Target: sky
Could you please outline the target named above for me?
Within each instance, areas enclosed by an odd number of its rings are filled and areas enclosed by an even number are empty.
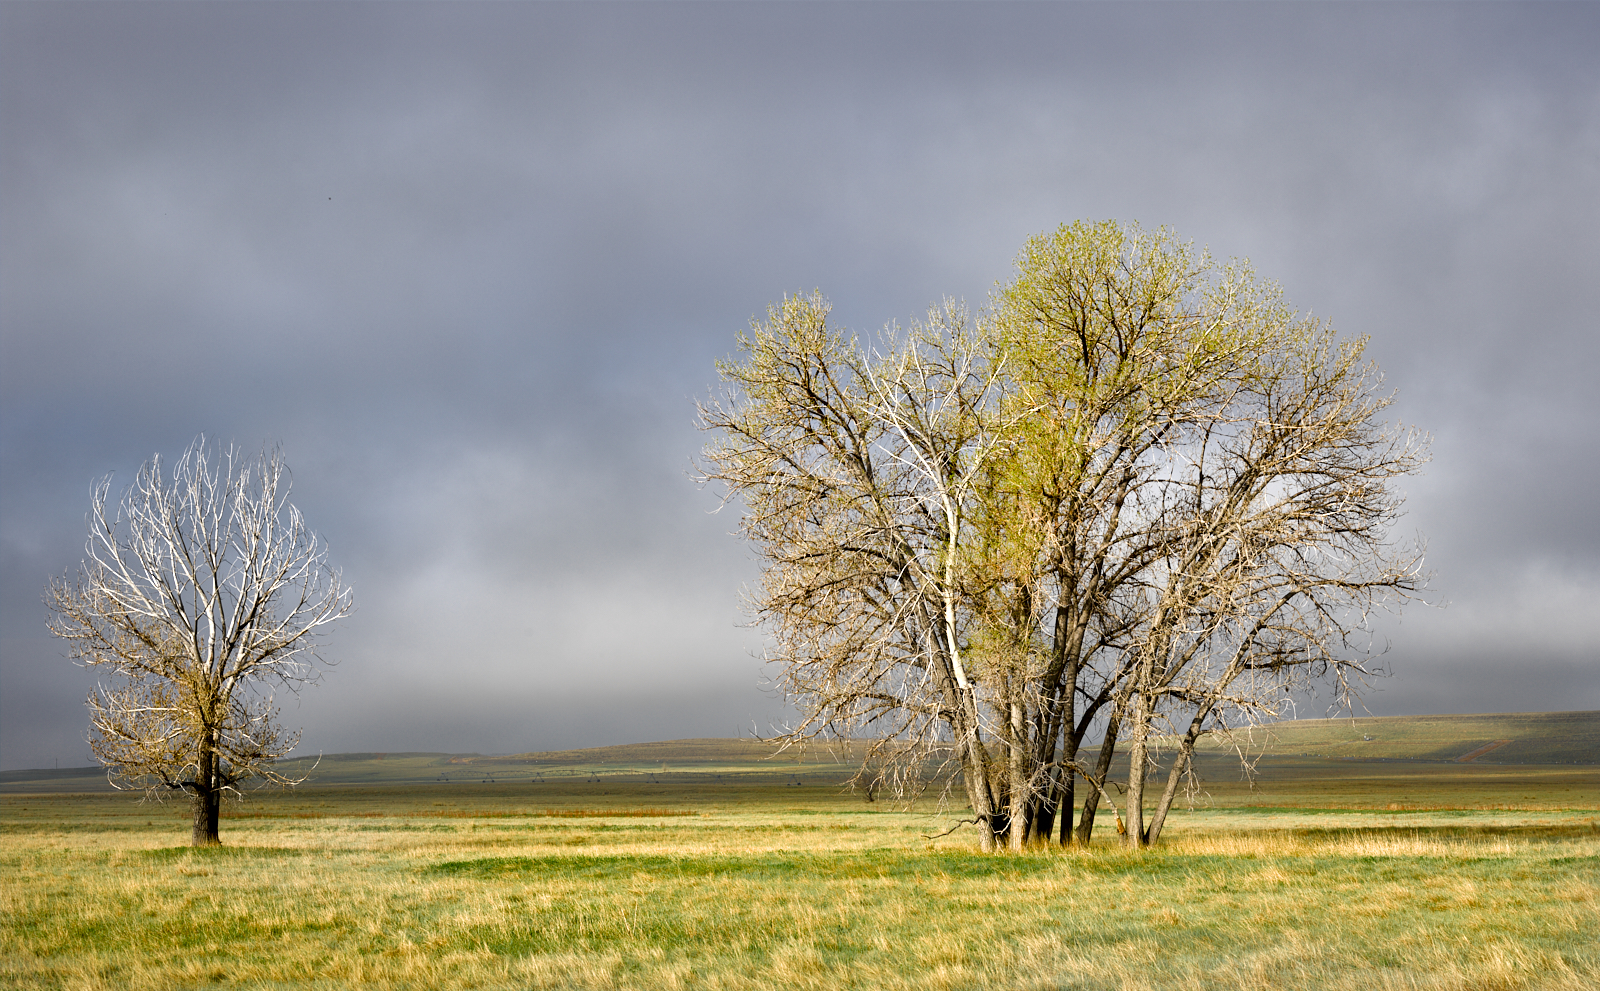
[[[1600,58],[1600,4],[1387,4],[70,4],[4,2],[0,18],[0,768],[87,764],[85,693],[94,682],[45,631],[44,586],[81,562],[92,483],[110,472],[117,492],[152,454],[173,458],[199,434],[252,449],[279,444],[294,474],[293,498],[355,591],[358,610],[327,637],[322,681],[284,704],[306,751],[514,752],[765,731],[785,714],[740,596],[760,571],[715,492],[694,484],[695,411],[740,332],[784,294],[822,289],[841,323],[867,335],[951,295],[980,308],[1029,236],[1081,218],[1163,225],[1282,284],[1292,303],[1370,341],[1403,422],[1431,433],[1433,461],[1408,484],[1407,526],[1427,539],[1433,591],[1382,626],[1387,652],[1362,710],[1378,715],[1600,709],[1600,388]]]

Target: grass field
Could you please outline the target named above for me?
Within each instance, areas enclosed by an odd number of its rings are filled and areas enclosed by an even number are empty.
[[[1196,808],[1178,810],[1160,847],[1133,856],[1107,842],[1090,849],[983,858],[963,830],[935,839],[958,818],[952,810],[900,808],[839,792],[838,769],[824,761],[784,767],[737,759],[712,744],[673,753],[643,748],[489,759],[442,755],[366,755],[322,764],[323,781],[289,793],[259,793],[224,811],[222,849],[186,849],[187,809],[113,794],[72,794],[39,789],[0,797],[0,986],[26,988],[936,988],[1585,988],[1600,986],[1600,769],[1590,766],[1270,755],[1252,788],[1220,754],[1202,757],[1208,788]]]

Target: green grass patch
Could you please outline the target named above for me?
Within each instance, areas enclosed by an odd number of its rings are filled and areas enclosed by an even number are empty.
[[[373,785],[263,793],[224,809],[221,847],[188,847],[189,809],[120,795],[29,794],[0,800],[0,987],[31,989],[436,989],[762,991],[767,988],[887,991],[1397,989],[1432,991],[1589,991],[1600,978],[1600,778],[1595,771],[1282,759],[1250,785],[1212,754],[1201,761],[1208,789],[1194,808],[1177,808],[1157,849],[1126,852],[1107,827],[1093,848],[981,856],[970,826],[937,837],[963,816],[956,810],[871,803],[838,788],[717,779],[530,785]]]

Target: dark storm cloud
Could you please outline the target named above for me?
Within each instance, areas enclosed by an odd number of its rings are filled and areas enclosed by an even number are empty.
[[[312,748],[516,750],[717,732],[782,712],[758,687],[760,635],[738,627],[737,591],[755,569],[685,470],[698,445],[690,406],[750,315],[787,291],[824,288],[844,321],[865,332],[950,294],[979,303],[1028,235],[1083,216],[1164,223],[1283,282],[1294,302],[1364,335],[1400,393],[1396,414],[1435,433],[1435,462],[1412,486],[1412,525],[1427,534],[1445,610],[1415,609],[1384,629],[1394,674],[1372,698],[1375,712],[1599,708],[1600,529],[1593,520],[1600,404],[1589,380],[1600,358],[1590,287],[1600,266],[1600,16],[1591,6],[823,5],[7,5],[0,7],[0,410],[0,563],[0,764],[15,768],[82,751],[84,678],[42,632],[41,586],[79,560],[90,480],[114,468],[122,480],[155,450],[173,456],[199,431],[249,446],[281,442],[296,473],[296,498],[358,590],[359,613],[335,632],[328,654],[343,662],[291,712]]]

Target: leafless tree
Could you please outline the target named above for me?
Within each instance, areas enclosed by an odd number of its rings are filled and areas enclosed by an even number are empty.
[[[962,656],[964,605],[958,602],[956,543],[978,427],[973,414],[984,390],[984,370],[970,363],[974,350],[961,324],[919,336],[929,347],[912,361],[886,360],[886,368],[827,324],[828,306],[818,294],[788,298],[740,342],[748,360],[721,366],[739,395],[701,407],[703,424],[721,435],[707,450],[708,477],[720,480],[746,503],[743,527],[768,562],[753,608],[770,624],[781,655],[782,688],[801,704],[802,720],[788,738],[853,737],[864,726],[869,746],[861,762],[874,788],[886,783],[901,791],[926,762],[956,761],[977,817],[986,822],[995,811],[983,770],[988,764],[977,699]],[[895,390],[911,381],[938,395],[918,394],[906,405]]]
[[[1032,239],[982,320],[949,303],[904,333],[893,328],[871,349],[829,324],[827,302],[818,294],[787,299],[740,341],[746,359],[720,366],[730,394],[702,407],[702,425],[715,432],[704,471],[744,507],[743,528],[768,564],[752,606],[774,631],[782,684],[802,714],[788,741],[851,734],[871,741],[874,782],[908,786],[933,767],[957,767],[986,849],[1044,841],[1057,818],[1066,843],[1078,778],[1087,786],[1075,840],[1088,842],[1117,746],[1131,750],[1127,833],[1134,844],[1158,837],[1179,778],[1171,776],[1150,829],[1144,829],[1143,784],[1155,726],[1187,717],[1179,766],[1208,725],[1273,715],[1283,690],[1330,672],[1343,686],[1364,674],[1358,637],[1370,608],[1420,588],[1420,553],[1389,543],[1400,502],[1390,483],[1422,462],[1419,439],[1376,423],[1387,402],[1360,346],[1287,309],[1277,288],[1240,265],[1221,266],[1169,234],[1107,224],[1078,224]],[[1085,760],[1079,749],[1094,726],[1103,729],[1099,753]]]
[[[216,453],[200,437],[187,449],[166,478],[159,455],[145,464],[117,503],[111,505],[109,475],[93,489],[86,557],[75,576],[54,580],[47,590],[52,632],[66,640],[76,662],[105,670],[114,680],[90,692],[91,748],[115,786],[142,788],[156,795],[181,791],[192,799],[194,845],[217,844],[221,798],[252,778],[268,783],[293,784],[274,765],[297,745],[299,737],[277,724],[272,688],[294,690],[315,678],[317,633],[351,611],[353,594],[327,562],[326,549],[289,501],[289,474],[277,450],[249,458],[232,447]]]
[[[1410,431],[1385,427],[1376,417],[1389,404],[1374,366],[1361,360],[1362,341],[1339,342],[1325,327],[1311,325],[1263,352],[1220,412],[1174,446],[1168,552],[1147,579],[1145,626],[1130,687],[1130,770],[1127,798],[1129,843],[1157,839],[1198,736],[1206,725],[1277,718],[1291,694],[1316,678],[1332,680],[1344,700],[1369,677],[1369,617],[1374,609],[1411,598],[1424,587],[1421,545],[1392,537],[1404,501],[1393,484],[1426,460],[1421,438]],[[1144,777],[1150,728],[1158,717],[1181,726],[1172,768],[1148,831],[1143,820]]]

